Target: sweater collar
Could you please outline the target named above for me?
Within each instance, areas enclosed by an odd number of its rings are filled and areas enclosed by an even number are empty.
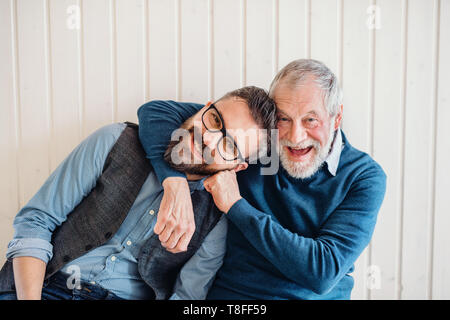
[[[336,174],[339,163],[341,152],[344,146],[343,142],[342,137],[341,129],[339,127],[336,131],[334,140],[332,144],[331,150],[325,161],[327,164],[328,171],[334,176],[336,176]]]

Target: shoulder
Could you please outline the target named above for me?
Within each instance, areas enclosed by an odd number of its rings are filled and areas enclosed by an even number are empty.
[[[127,126],[125,123],[115,123],[113,124],[106,125],[96,130],[88,136],[85,140],[86,143],[90,145],[101,146],[111,146],[115,143],[122,133]]]
[[[115,123],[113,124],[106,125],[98,129],[93,132],[87,137],[75,148],[73,152],[73,156],[79,161],[94,161],[95,165],[101,167],[107,155],[110,151],[116,142],[127,125],[124,123]]]
[[[343,140],[344,144],[340,158],[339,168],[340,166],[345,170],[349,170],[356,174],[369,174],[373,176],[377,176],[384,179],[386,178],[386,174],[380,164],[375,160],[367,153],[356,148],[350,144],[347,138],[343,134]]]
[[[382,198],[384,195],[386,188],[386,182],[387,176],[380,164],[368,154],[354,147],[345,138],[345,144],[342,151],[339,165],[340,175],[351,186],[350,191],[357,191],[355,190],[363,191],[370,194],[370,197],[377,198],[377,194]]]

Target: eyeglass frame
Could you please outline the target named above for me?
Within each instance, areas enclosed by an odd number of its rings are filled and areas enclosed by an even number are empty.
[[[236,142],[232,137],[232,136],[227,134],[225,127],[224,121],[221,114],[217,108],[214,104],[215,103],[211,103],[209,107],[204,111],[201,118],[202,118],[202,123],[206,130],[210,132],[220,132],[222,133],[222,137],[218,140],[216,147],[221,157],[226,161],[234,161],[238,159],[244,162],[246,162],[245,158],[243,157],[241,152]],[[222,155],[220,151],[219,144],[225,137],[227,137],[232,140],[238,152],[238,155],[233,159],[225,159],[223,155]],[[209,129],[206,125],[204,119],[205,114],[210,110],[211,109],[215,110],[218,115],[221,122],[221,129],[215,130]]]

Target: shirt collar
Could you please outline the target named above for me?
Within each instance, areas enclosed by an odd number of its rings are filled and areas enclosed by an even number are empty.
[[[191,192],[198,190],[202,190],[204,189],[204,185],[203,183],[206,178],[205,176],[204,178],[203,178],[199,180],[188,180],[188,185],[190,189]]]
[[[344,146],[342,139],[342,136],[340,128],[337,128],[334,140],[332,144],[331,150],[325,161],[327,163],[328,171],[334,176],[336,176],[336,173],[339,163],[341,152]]]

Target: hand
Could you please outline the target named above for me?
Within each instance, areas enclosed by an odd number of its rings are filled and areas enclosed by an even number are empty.
[[[195,230],[195,223],[191,197],[189,187],[185,178],[177,177],[168,177],[163,182],[164,194],[161,202],[156,224],[155,223],[154,232],[159,235],[162,246],[166,248],[169,252],[176,253],[186,251],[189,243]]]
[[[235,170],[227,170],[216,173],[212,176],[205,179],[204,184],[205,188],[213,197],[215,203],[218,209],[225,213],[227,213],[232,206],[239,200],[242,198],[240,194]]]

